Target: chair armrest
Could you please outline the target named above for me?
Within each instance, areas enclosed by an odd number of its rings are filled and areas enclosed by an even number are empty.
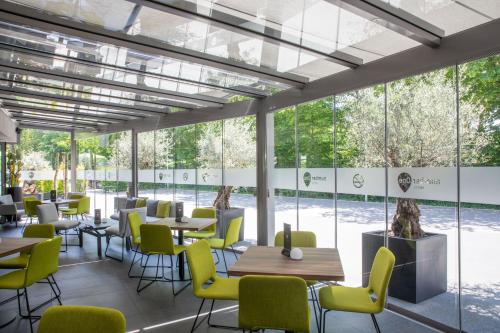
[[[15,215],[17,214],[17,210],[15,204],[0,204],[0,215]]]

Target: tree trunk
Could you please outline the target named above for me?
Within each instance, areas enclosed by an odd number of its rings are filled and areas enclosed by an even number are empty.
[[[55,171],[53,181],[53,190],[56,190],[57,192],[57,181],[59,169],[60,163],[60,157],[59,153],[56,153],[55,162]]]
[[[396,213],[393,218],[393,221],[391,225],[393,236],[398,237],[410,239],[416,239],[422,237],[424,234],[419,222],[420,212],[415,199],[397,198],[397,206]]]
[[[219,189],[216,199],[214,201],[213,206],[217,209],[222,210],[226,210],[230,209],[230,197],[233,186],[221,186]]]
[[[63,179],[64,177],[63,184],[63,188],[64,196],[66,199],[67,195],[67,185],[68,177],[67,168],[68,156],[66,152],[63,156],[63,163],[64,167],[63,172]]]

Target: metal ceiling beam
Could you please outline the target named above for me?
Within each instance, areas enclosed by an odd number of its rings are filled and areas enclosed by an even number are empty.
[[[123,72],[124,74],[128,74],[128,73],[150,77],[161,80],[169,80],[181,83],[191,84],[209,89],[214,89],[230,93],[256,98],[265,97],[269,95],[264,92],[249,86],[241,86],[225,87],[220,85],[197,81],[164,74],[148,72],[122,66],[107,64],[94,61],[56,54],[39,50],[36,50],[18,46],[11,45],[6,43],[0,42],[0,48],[2,49],[14,51],[42,57],[49,59],[58,59],[77,64],[81,64],[95,66],[106,69]]]
[[[74,109],[74,111],[61,110],[48,108],[44,108],[32,106],[28,106],[16,105],[9,103],[3,103],[3,108],[9,111],[11,110],[18,111],[28,111],[42,113],[57,115],[72,116],[76,117],[81,118],[93,119],[99,121],[104,121],[108,123],[118,123],[127,120],[127,118],[119,118],[108,116],[102,116],[84,112]]]
[[[3,108],[10,113],[17,113],[39,115],[44,116],[61,117],[61,119],[67,119],[84,120],[93,121],[98,123],[107,124],[120,123],[116,120],[112,121],[97,117],[93,116],[89,116],[85,114],[77,114],[69,112],[61,112],[50,110],[40,111],[35,109],[19,107],[7,107],[9,106]]]
[[[308,102],[315,100],[401,79],[409,76],[416,75],[492,55],[500,54],[500,38],[493,38],[500,30],[500,18],[464,31],[459,33],[444,37],[439,48],[432,48],[422,45],[363,65],[354,70],[341,72],[315,81],[308,84],[302,89],[296,89],[292,88],[263,99],[259,103],[255,100],[227,104],[222,108],[203,108],[190,111],[174,113],[142,122],[132,120],[124,122],[118,129],[114,124],[99,129],[100,132],[106,133],[134,128],[138,131],[147,131],[158,129],[251,115],[255,115],[258,110],[262,109],[266,112],[274,112],[283,108]]]
[[[77,128],[59,127],[43,126],[39,126],[35,124],[31,125],[31,123],[27,122],[19,122],[18,120],[18,127],[22,129],[35,129],[40,130],[55,131],[66,132],[70,132],[73,130],[85,131],[85,129],[78,130],[80,129]]]
[[[368,20],[376,23],[399,34],[431,47],[438,47],[442,38],[445,34],[443,30],[405,11],[387,4],[380,0],[325,0],[330,3]]]
[[[17,88],[0,87],[0,94],[3,93],[28,98],[65,103],[70,103],[102,108],[113,108],[111,109],[124,112],[128,115],[139,116],[159,116],[167,114],[166,112],[158,111],[154,111],[150,109],[146,110],[142,108],[138,108],[133,106],[129,106],[108,102],[88,100],[66,96],[60,96],[48,93],[38,92]]]
[[[160,55],[190,62],[209,66],[237,73],[274,81],[297,87],[301,87],[308,82],[308,78],[289,73],[282,73],[275,70],[249,64],[242,62],[215,56],[209,54],[180,47],[165,43],[158,40],[142,36],[131,36],[118,31],[111,31],[96,26],[70,20],[47,14],[28,7],[10,3],[0,2],[0,20],[39,28],[48,31],[54,31],[87,40],[110,44],[135,50],[152,55]]]
[[[25,114],[16,111],[11,114],[13,119],[20,119],[35,120],[44,121],[62,124],[81,125],[91,127],[98,127],[100,124],[90,121],[71,119],[57,118],[49,117],[42,115]]]
[[[285,39],[278,37],[277,34],[269,34],[262,31],[264,26],[258,26],[253,29],[242,25],[242,23],[249,23],[234,16],[210,8],[210,14],[205,14],[198,12],[200,4],[184,1],[159,1],[137,0],[130,0],[138,5],[200,22],[244,35],[250,38],[258,38],[264,41],[278,46],[281,44],[286,45],[306,51],[318,57],[349,68],[355,68],[363,63],[362,59],[340,52],[327,53],[311,47]]]
[[[80,110],[84,112],[97,112],[97,117],[103,117],[111,119],[115,119],[121,121],[125,120],[142,119],[145,117],[143,116],[137,116],[129,115],[116,111],[109,111],[109,109],[105,111],[100,111],[85,109],[80,109],[76,107],[62,107],[53,108],[53,104],[50,104],[51,100],[46,103],[42,103],[30,101],[28,105],[24,104],[20,101],[14,98],[10,97],[0,97],[0,105],[4,105],[6,107],[12,106],[21,108],[25,107],[33,109],[46,110],[53,110],[57,112],[69,112],[69,113],[76,112],[80,112]],[[46,106],[50,106],[50,108],[46,108]],[[73,111],[68,111],[68,109],[72,110]]]
[[[69,123],[67,122],[47,120],[45,119],[29,117],[15,117],[11,118],[15,120],[15,121],[28,123],[33,124],[37,124],[48,127],[55,127],[76,128],[84,130],[88,130],[97,131],[97,127],[84,124]]]
[[[160,101],[152,102],[161,105],[175,107],[186,108],[190,109],[196,106],[221,106],[226,102],[218,98],[212,98],[200,99],[196,97],[185,97],[189,94],[177,93],[173,94],[167,93],[164,90],[156,88],[146,88],[128,83],[96,78],[91,79],[84,75],[71,73],[66,73],[56,70],[50,70],[32,66],[27,66],[20,64],[0,60],[0,71],[8,72],[11,71],[16,73],[65,82],[81,85],[92,86],[108,89],[123,91],[138,94],[142,94],[162,98],[175,99],[172,101]]]

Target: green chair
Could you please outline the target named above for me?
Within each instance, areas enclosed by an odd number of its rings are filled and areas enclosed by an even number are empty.
[[[214,224],[200,231],[192,232],[188,232],[184,233],[184,238],[199,239],[206,239],[216,236],[216,224]],[[192,218],[217,218],[216,208],[195,208],[192,213]]]
[[[90,306],[53,306],[46,310],[42,315],[37,333],[86,333],[90,332],[95,333],[125,333],[126,327],[126,321],[124,315],[118,310],[110,308]]]
[[[292,247],[307,248],[317,248],[316,234],[310,231],[292,231],[291,234]],[[317,295],[316,290],[314,287],[317,283],[317,281],[311,280],[307,280],[306,283],[310,291],[311,295],[311,299],[313,306],[316,322],[318,329],[320,325],[319,320],[320,311],[321,312]],[[276,234],[274,241],[275,247],[284,247],[284,233],[285,232],[281,231]]]
[[[302,278],[283,276],[253,276],[249,275],[241,278],[239,286],[239,326],[244,330],[274,329],[295,332],[310,332],[310,315],[309,311],[307,287],[305,282]]]
[[[69,199],[77,200],[79,201],[73,201],[68,203],[68,208],[63,208],[59,210],[62,214],[63,215],[69,216],[70,218],[74,216],[78,219],[79,214],[84,220],[84,214],[88,214],[90,210],[90,197],[85,196],[77,198],[77,199],[72,197],[75,196],[80,196],[78,195],[71,195],[73,196]]]
[[[55,229],[54,225],[46,224],[33,224],[26,227],[23,232],[23,238],[53,238],[55,234]],[[19,256],[0,261],[0,269],[21,269],[26,267],[28,263],[29,257],[29,251],[22,251]]]
[[[212,324],[210,322],[215,300],[230,300],[237,301],[239,298],[239,278],[222,278],[217,275],[215,266],[209,244],[205,239],[191,244],[186,251],[190,270],[192,275],[193,289],[194,296],[203,299],[201,303],[191,330],[192,333],[202,322],[196,325],[201,311],[206,299],[211,299],[212,303],[210,309],[208,319],[208,325],[212,327],[231,328],[236,328]]]
[[[25,213],[30,220],[30,224],[32,224],[33,218],[34,217],[38,217],[37,213],[36,206],[41,204],[42,202],[35,197],[24,197],[23,199],[23,203],[25,211]]]
[[[137,198],[135,206],[135,208],[139,208],[146,207],[147,205],[147,198]]]
[[[175,280],[173,273],[175,267],[173,264],[172,256],[177,256],[186,250],[186,247],[182,245],[176,245],[174,244],[172,232],[169,226],[160,224],[140,224],[140,253],[146,256],[146,261],[141,274],[137,287],[137,291],[138,293],[146,288],[155,282],[171,282],[173,295],[176,296],[190,284],[190,282],[176,292],[174,288],[174,283],[181,280]],[[154,277],[150,276],[151,277],[144,276],[146,269],[150,267],[156,267],[156,272]],[[155,266],[148,266],[149,259],[151,255],[157,255],[157,262]],[[164,273],[164,268],[166,267],[170,268],[171,274],[170,279],[166,279]],[[170,266],[164,266],[164,257],[166,254],[170,259]],[[141,284],[143,280],[151,281],[142,287]],[[162,271],[162,275],[158,277],[158,273],[160,266]]]
[[[132,212],[128,214],[128,220],[131,233],[132,241],[132,246],[135,246],[134,254],[128,273],[128,278],[135,277],[140,277],[131,275],[132,268],[135,263],[135,258],[139,250],[141,242],[140,232],[140,228],[143,222],[139,213],[137,212]],[[142,253],[140,259],[142,263]]]
[[[377,333],[381,333],[377,321],[374,315],[383,311],[386,300],[387,289],[393,269],[395,261],[395,257],[391,251],[385,247],[381,247],[377,252],[372,267],[369,278],[369,282],[367,288],[354,288],[342,286],[329,286],[321,288],[319,292],[319,299],[321,308],[325,310],[322,316],[321,324],[324,332],[326,327],[326,313],[332,310],[349,312],[368,313],[370,314]]]
[[[31,332],[33,332],[33,323],[37,321],[40,317],[32,314],[41,306],[56,299],[62,305],[60,297],[61,292],[53,276],[58,270],[59,253],[62,239],[60,236],[55,238],[41,242],[34,246],[31,251],[26,268],[13,271],[0,276],[0,289],[16,290],[17,292],[19,315],[23,318],[29,319]],[[34,284],[46,280],[50,286],[55,296],[41,305],[32,308],[29,303],[28,288]],[[27,309],[27,314],[21,313],[21,304],[20,300],[21,296],[20,290],[23,290]],[[58,292],[54,287],[55,284]]]
[[[233,245],[238,242],[239,234],[243,217],[238,217],[231,220],[230,222],[224,239],[214,238],[210,238],[207,240],[211,248],[215,250],[215,251],[220,250],[222,254],[225,267],[225,272],[219,272],[227,274],[228,269],[227,268],[227,264],[224,252],[225,249],[230,248],[234,255],[237,261],[238,258],[234,249]]]
[[[161,199],[158,203],[156,214],[156,217],[161,218],[165,218],[170,216],[171,204],[171,202],[169,201],[163,201]]]

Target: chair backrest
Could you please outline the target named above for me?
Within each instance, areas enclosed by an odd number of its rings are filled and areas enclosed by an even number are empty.
[[[81,192],[68,192],[67,195],[67,199],[79,199],[85,196],[85,194]]]
[[[36,212],[40,224],[44,224],[52,222],[57,222],[59,219],[58,213],[55,204],[51,203],[46,203],[48,204],[40,204],[36,206]]]
[[[236,217],[238,218],[233,218],[230,222],[227,230],[224,242],[224,247],[227,247],[232,245],[238,242],[239,238],[239,234],[243,218],[244,217]]]
[[[146,221],[147,212],[146,211],[146,207],[141,207],[143,208],[122,209],[120,210],[119,217],[119,232],[120,236],[130,236],[130,230],[128,220],[128,214],[132,212],[138,212],[141,217],[142,221]]]
[[[139,213],[135,211],[128,214],[128,220],[130,228],[132,239],[132,243],[135,245],[139,245],[141,237],[140,236],[140,227],[143,222]]]
[[[253,330],[262,329],[273,329],[297,332],[310,332],[310,319],[307,288],[305,281],[297,277],[273,276],[253,276],[249,275],[241,278],[239,284],[239,327],[245,329]]]
[[[58,271],[59,255],[62,237],[59,236],[39,243],[32,248],[27,265],[25,279],[25,286],[29,286],[36,282],[46,278],[51,274],[53,274]]]
[[[395,256],[389,249],[385,247],[381,247],[377,252],[374,260],[370,274],[368,288],[371,292],[375,294],[377,306],[381,312],[385,304],[387,292],[388,285],[391,277],[395,262]]]
[[[79,198],[78,202],[75,204],[77,204],[76,209],[77,207],[77,214],[88,214],[90,211],[90,197],[84,196],[80,198]]]
[[[26,238],[53,238],[55,234],[55,226],[52,224],[31,224],[27,226],[26,227],[23,232],[23,237]]]
[[[300,247],[305,248],[309,247],[312,248],[316,248],[317,246],[316,240],[316,236],[313,232],[309,231],[292,231],[291,233],[292,247]],[[284,246],[284,233],[285,232],[281,231],[276,234],[274,243],[276,247],[280,247]]]
[[[140,226],[141,244],[140,248],[142,253],[160,253],[164,254],[173,255],[174,253],[174,246],[172,232],[169,226],[160,224],[142,224]]]
[[[210,208],[195,208],[192,212],[192,218],[215,218],[217,217],[217,213],[215,208],[208,207]],[[216,224],[214,224],[204,229],[203,230],[205,231],[216,232]]]
[[[68,332],[75,333],[124,333],[126,329],[126,321],[124,315],[116,309],[90,306],[78,306],[66,305],[64,306],[53,306],[46,310],[42,315],[37,333],[64,333]]]
[[[192,277],[193,292],[195,296],[199,296],[204,284],[209,281],[213,281],[217,278],[215,265],[209,244],[206,240],[201,240],[189,245],[186,251],[190,270]]]
[[[9,194],[7,195],[0,196],[0,204],[11,205],[15,204],[14,203],[12,196],[12,195]]]
[[[36,216],[37,216],[37,206],[42,204],[40,200],[39,200],[35,197],[24,197],[23,200],[24,207],[26,215],[31,216],[29,217]]]
[[[139,208],[146,207],[147,205],[147,198],[137,198],[136,205],[135,203],[135,208]]]

